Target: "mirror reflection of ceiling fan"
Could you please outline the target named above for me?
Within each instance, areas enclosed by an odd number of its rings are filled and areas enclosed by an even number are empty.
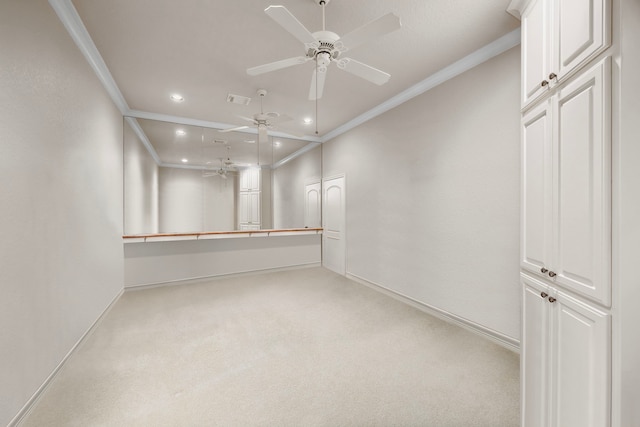
[[[228,175],[236,172],[236,167],[243,167],[250,166],[247,164],[239,164],[234,162],[230,160],[229,153],[230,147],[226,147],[228,153],[226,161],[224,158],[220,158],[220,167],[217,169],[207,169],[203,171],[202,176],[205,177],[214,177],[218,176],[224,179],[227,179]]]
[[[337,33],[325,30],[325,5],[331,0],[312,0],[322,7],[322,30],[312,33],[293,15],[284,6],[272,5],[265,9],[265,13],[305,45],[305,55],[286,59],[246,69],[249,75],[257,75],[304,63],[311,60],[316,61],[316,66],[313,72],[309,94],[309,100],[321,99],[325,80],[327,68],[331,62],[335,62],[338,68],[381,86],[390,79],[390,74],[350,58],[341,57],[341,54],[370,40],[401,28],[400,18],[393,13],[389,13],[341,37]]]
[[[258,143],[266,143],[268,139],[268,130],[274,130],[278,129],[284,132],[294,136],[302,137],[303,135],[296,131],[283,128],[280,123],[293,120],[293,117],[275,112],[270,112],[264,113],[263,108],[263,99],[268,92],[264,89],[259,89],[257,92],[260,98],[260,113],[254,114],[252,118],[240,116],[238,117],[251,123],[258,128]],[[242,130],[251,127],[250,125],[245,125],[227,129],[219,130],[222,133]]]

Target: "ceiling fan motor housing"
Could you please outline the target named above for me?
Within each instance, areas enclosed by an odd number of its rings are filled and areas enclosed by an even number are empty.
[[[324,71],[331,61],[337,59],[341,53],[341,49],[339,49],[339,45],[342,45],[338,41],[340,37],[337,34],[330,31],[318,31],[312,34],[319,41],[313,46],[309,46],[307,53],[307,57],[316,60],[319,70]]]

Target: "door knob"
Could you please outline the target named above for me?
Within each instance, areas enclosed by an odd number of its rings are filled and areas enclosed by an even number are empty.
[[[557,78],[557,75],[556,74],[552,72],[552,73],[549,74],[549,80],[552,80]]]
[[[548,296],[548,294],[544,292],[541,292],[540,296],[544,299]]]
[[[550,83],[546,80],[543,80],[541,83],[541,87],[544,87],[548,85]]]
[[[546,274],[548,271],[548,269],[547,269],[543,267],[542,267],[540,271],[542,272],[540,273]]]
[[[553,277],[552,278],[556,276],[557,274],[555,272],[551,271],[548,272],[549,277]]]
[[[549,297],[548,300],[550,303],[553,303],[557,300],[553,297]]]

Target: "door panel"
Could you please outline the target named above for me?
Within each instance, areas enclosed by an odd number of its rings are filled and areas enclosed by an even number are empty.
[[[549,303],[541,296],[541,292],[550,293],[546,287],[522,275],[523,289],[522,316],[521,381],[521,400],[527,403],[522,405],[522,427],[539,427],[548,425],[547,417],[548,411],[547,403],[549,373],[548,356],[549,350],[547,345],[549,332],[548,317]]]
[[[324,197],[322,205],[323,213],[323,265],[328,268],[342,275],[346,274],[345,223],[345,178],[345,176],[324,180]]]
[[[552,209],[551,205],[552,197],[552,153],[551,146],[552,142],[550,109],[548,101],[533,110],[523,118],[522,135],[522,142],[521,215],[521,266],[529,271],[540,274],[541,268],[550,265],[552,237]]]
[[[557,273],[556,282],[606,305],[610,305],[611,293],[610,289],[611,265],[610,249],[611,245],[611,191],[610,155],[611,145],[609,106],[609,77],[610,63],[607,59],[559,92],[557,118],[556,174],[554,178],[557,191],[554,213],[556,228],[554,232],[554,264],[551,268]]]
[[[321,227],[321,186],[320,182],[305,185],[305,202],[304,225],[305,227],[314,228]]]
[[[578,301],[563,293],[558,293],[553,313],[552,328],[555,332],[555,355],[553,376],[555,379],[551,396],[553,419],[552,427],[593,427],[609,425],[610,419],[610,375],[611,322],[610,315]]]
[[[547,0],[533,0],[521,17],[522,37],[522,106],[526,105],[547,89],[541,86],[541,81],[546,80],[550,71],[550,67],[548,61],[549,56],[548,51],[550,30]]]
[[[555,31],[557,43],[555,43],[556,48],[554,52],[554,71],[562,78],[572,70],[606,48],[610,43],[610,0],[562,0],[556,2],[556,27]]]

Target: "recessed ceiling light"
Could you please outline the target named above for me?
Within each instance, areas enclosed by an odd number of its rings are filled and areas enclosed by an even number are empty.
[[[185,131],[181,129],[177,129],[179,130],[175,130],[177,131],[175,132],[177,136],[182,136],[186,135],[186,131]]]
[[[180,160],[184,163],[187,163],[188,161],[188,159],[184,158]]]
[[[275,141],[274,144],[275,147],[279,147],[281,144],[281,142],[279,141]]]
[[[308,124],[307,125],[312,123],[313,121],[312,119],[307,117],[307,118],[304,119],[304,124]]]
[[[184,97],[179,94],[172,94],[171,96],[170,94],[170,99],[175,102],[182,102],[184,101]]]

